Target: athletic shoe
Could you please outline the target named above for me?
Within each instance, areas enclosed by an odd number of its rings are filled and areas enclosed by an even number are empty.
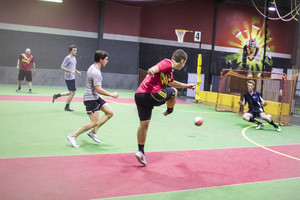
[[[54,94],[52,99],[52,103],[54,103],[54,101],[58,98],[57,95],[58,94]]]
[[[135,156],[140,163],[145,166],[147,165],[145,157],[145,153],[144,155],[141,151],[138,151],[135,155]]]
[[[17,89],[16,92],[19,92],[20,90],[21,89]]]
[[[276,130],[277,132],[281,132],[281,128],[278,126],[277,125]]]
[[[73,137],[70,133],[67,137],[67,138],[72,145],[74,147],[78,148],[79,146],[76,141],[76,137]]]
[[[96,143],[100,143],[100,140],[98,138],[96,133],[94,133],[96,134],[92,133],[92,131],[90,131],[86,134],[93,139]]]
[[[66,108],[63,110],[72,112],[75,111],[69,108]]]
[[[163,115],[166,116],[172,113],[168,113],[167,110],[167,109],[163,111]]]
[[[265,126],[261,123],[257,125],[256,130],[257,130],[261,129]]]
[[[32,92],[33,91],[29,90],[29,94],[32,94]]]

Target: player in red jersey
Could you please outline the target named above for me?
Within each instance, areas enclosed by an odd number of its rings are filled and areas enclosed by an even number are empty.
[[[173,54],[171,59],[164,59],[154,66],[148,69],[147,74],[148,74],[140,85],[138,89],[135,94],[135,100],[137,107],[138,113],[140,120],[140,124],[137,131],[137,135],[138,145],[139,151],[135,155],[139,162],[145,166],[146,166],[146,163],[144,151],[144,147],[146,139],[148,129],[151,118],[152,110],[154,106],[158,106],[162,105],[166,103],[168,108],[162,113],[166,116],[172,113],[176,102],[177,92],[177,88],[184,88],[195,89],[197,85],[193,84],[187,84],[179,82],[174,80],[173,75],[174,69],[181,70],[184,66],[187,60],[187,54],[182,50],[178,48]]]
[[[32,76],[31,67],[32,69],[32,66],[35,73],[36,69],[34,58],[31,54],[31,50],[29,48],[25,50],[25,53],[21,54],[18,59],[17,62],[17,69],[19,69],[18,82],[18,89],[15,91],[18,92],[21,90],[21,86],[22,82],[26,76],[26,80],[28,84],[29,89],[29,93],[33,92],[32,91]]]

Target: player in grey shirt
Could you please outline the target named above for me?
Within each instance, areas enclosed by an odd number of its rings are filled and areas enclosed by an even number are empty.
[[[52,99],[52,103],[54,103],[55,99],[56,99],[62,96],[68,96],[65,108],[65,111],[73,111],[73,110],[69,108],[69,106],[75,94],[76,89],[75,82],[75,76],[77,73],[80,77],[81,73],[81,72],[76,69],[76,63],[77,65],[76,57],[75,57],[77,53],[77,47],[74,45],[70,45],[69,50],[69,55],[65,57],[63,62],[61,66],[61,69],[66,72],[65,73],[64,76],[66,84],[67,84],[68,90],[67,92],[57,93],[59,94],[54,94]]]
[[[87,72],[87,83],[86,90],[84,94],[83,99],[84,101],[93,100],[97,100],[99,97],[99,95],[95,88],[95,86],[99,85],[102,86],[102,80],[103,82],[102,74],[99,68],[94,64],[90,66]]]
[[[100,143],[100,142],[97,136],[97,132],[100,127],[108,120],[113,116],[113,112],[110,106],[106,102],[106,101],[99,96],[99,94],[116,98],[119,96],[117,92],[111,93],[108,92],[102,88],[102,80],[103,82],[102,75],[100,69],[103,67],[105,67],[108,61],[108,55],[105,51],[97,50],[94,56],[94,63],[89,68],[87,72],[87,84],[83,99],[86,107],[86,111],[90,119],[90,122],[86,124],[76,131],[66,137],[74,147],[79,147],[76,140],[77,137],[84,132],[91,130],[86,134],[91,137],[95,142]],[[99,110],[103,111],[104,115],[99,119]]]

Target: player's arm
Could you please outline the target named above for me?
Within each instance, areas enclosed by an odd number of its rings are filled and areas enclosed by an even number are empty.
[[[32,64],[34,72],[36,71],[36,67],[35,62],[34,60]]]
[[[77,72],[73,71],[70,70],[66,67],[62,65],[61,64],[61,69],[66,72],[68,72],[74,74]]]
[[[262,106],[267,106],[267,102],[265,102],[261,95],[259,95],[259,99],[261,103]]]
[[[21,68],[19,67],[20,63],[20,59],[18,59],[17,62],[17,69]]]
[[[174,80],[173,82],[169,82],[169,86],[176,88],[184,88],[193,89],[193,91],[196,87],[196,84],[188,84],[180,82]]]
[[[107,96],[114,98],[118,98],[119,94],[116,92],[110,93],[103,89],[100,85],[96,85],[95,88],[98,93],[102,95]]]
[[[246,103],[245,96],[243,97],[243,101],[239,100],[238,104],[242,106],[245,106]]]
[[[154,76],[154,74],[159,72],[159,67],[156,65],[148,69],[147,74],[151,76]]]
[[[81,76],[81,72],[77,70],[75,70],[76,74],[79,74],[77,75]]]

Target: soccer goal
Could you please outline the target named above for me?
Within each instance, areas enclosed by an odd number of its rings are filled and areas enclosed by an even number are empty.
[[[248,105],[240,106],[238,103],[239,100],[243,100],[243,95],[247,90],[247,81],[250,79],[255,81],[255,90],[261,93],[263,98],[268,104],[263,108],[267,114],[271,114],[274,121],[279,123],[282,125],[290,125],[291,114],[292,106],[292,101],[294,97],[296,80],[297,80],[298,74],[295,74],[288,76],[284,73],[270,72],[254,71],[244,70],[222,69],[220,76],[219,85],[216,103],[215,107],[216,111],[229,111],[241,114],[248,111]]]

